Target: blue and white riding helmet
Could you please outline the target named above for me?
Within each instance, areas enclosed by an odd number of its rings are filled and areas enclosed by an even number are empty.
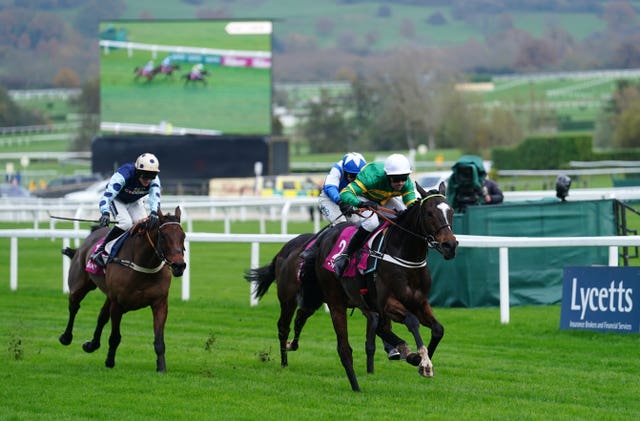
[[[345,154],[342,160],[342,167],[344,172],[357,175],[360,171],[367,163],[365,159],[361,154],[354,152],[349,153]]]

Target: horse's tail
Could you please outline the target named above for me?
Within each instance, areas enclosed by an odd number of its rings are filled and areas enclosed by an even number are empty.
[[[61,250],[62,254],[67,256],[71,259],[74,257],[77,251],[77,249],[69,248],[71,247],[67,247]]]
[[[275,279],[275,265],[276,255],[270,264],[257,268],[252,269],[245,271],[244,278],[249,282],[254,282],[256,286],[253,292],[254,298],[259,299],[264,296]]]

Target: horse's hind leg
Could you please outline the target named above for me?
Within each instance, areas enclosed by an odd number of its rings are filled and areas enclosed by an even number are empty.
[[[69,294],[69,306],[68,304],[69,317],[67,325],[64,332],[59,338],[60,344],[67,345],[71,344],[73,337],[72,333],[76,315],[80,308],[80,304],[81,302],[89,292],[97,287],[91,282],[85,282],[80,289]]]
[[[372,374],[374,373],[374,358],[376,347],[375,343],[376,337],[376,331],[378,330],[379,318],[378,313],[372,312],[363,312],[367,320],[366,329],[365,351],[366,353],[367,361],[366,365],[367,369],[367,373]]]
[[[109,320],[110,316],[110,309],[111,301],[107,298],[100,311],[97,321],[92,340],[84,343],[82,347],[85,352],[90,353],[95,351],[100,348],[101,344],[101,335],[104,327]]]
[[[281,302],[281,309],[280,316],[277,323],[281,360],[281,367],[288,367],[288,362],[287,352],[288,348],[288,338],[290,331],[290,326],[296,307],[295,299],[284,302]]]
[[[154,330],[154,348],[157,358],[156,364],[157,364],[157,372],[166,372],[165,352],[164,331],[168,310],[168,303],[166,299],[163,299],[158,305],[152,306]]]
[[[316,311],[304,308],[298,308],[296,313],[296,317],[294,323],[294,338],[287,346],[287,351],[296,351],[299,346],[299,340],[303,329],[309,317],[311,317]]]

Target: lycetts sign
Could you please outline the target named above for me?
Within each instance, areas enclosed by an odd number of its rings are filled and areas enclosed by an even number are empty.
[[[560,324],[560,329],[583,329],[605,331],[613,331],[623,333],[640,333],[640,267],[565,267],[564,272],[561,319]]]

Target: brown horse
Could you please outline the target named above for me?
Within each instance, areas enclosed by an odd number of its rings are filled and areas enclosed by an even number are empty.
[[[110,368],[114,367],[116,350],[121,340],[120,325],[123,314],[129,311],[137,310],[148,306],[152,308],[154,332],[154,347],[157,357],[157,371],[166,372],[165,355],[164,330],[168,309],[168,296],[172,276],[181,277],[186,267],[184,259],[184,246],[185,234],[180,224],[181,209],[176,206],[175,215],[158,213],[159,225],[147,230],[146,221],[139,222],[131,229],[129,237],[124,241],[116,257],[107,264],[103,275],[88,272],[86,267],[95,244],[105,236],[107,228],[101,228],[92,232],[77,250],[67,248],[62,252],[72,258],[68,279],[69,289],[69,319],[65,330],[58,340],[64,345],[69,345],[72,341],[73,324],[81,302],[88,293],[98,287],[107,297],[100,311],[92,340],[83,344],[84,351],[91,353],[99,348],[102,331],[107,322],[111,319],[111,332],[105,365]]]
[[[444,183],[441,183],[438,190],[425,191],[416,183],[417,190],[422,197],[419,203],[409,208],[390,223],[383,233],[382,248],[373,254],[378,260],[373,279],[368,280],[357,272],[354,276],[338,278],[334,272],[325,266],[325,261],[331,263],[334,256],[332,250],[344,227],[339,225],[331,228],[319,240],[317,258],[305,262],[302,271],[314,271],[316,276],[303,276],[303,290],[319,288],[324,300],[328,305],[337,339],[337,347],[341,362],[354,391],[360,390],[353,366],[352,350],[348,340],[346,312],[348,308],[357,307],[364,310],[365,315],[375,313],[380,317],[378,335],[383,337],[391,333],[388,318],[406,324],[415,336],[421,360],[418,366],[419,373],[427,378],[433,376],[433,366],[431,359],[444,333],[444,327],[436,320],[429,302],[431,276],[426,261],[428,248],[432,247],[439,251],[447,261],[455,257],[457,242],[452,230],[453,212],[446,199]],[[431,329],[431,340],[426,348],[420,336],[418,322]],[[368,297],[361,295],[363,285],[368,286],[372,293]],[[315,280],[318,285],[307,285]],[[374,335],[369,330],[366,335]]]

